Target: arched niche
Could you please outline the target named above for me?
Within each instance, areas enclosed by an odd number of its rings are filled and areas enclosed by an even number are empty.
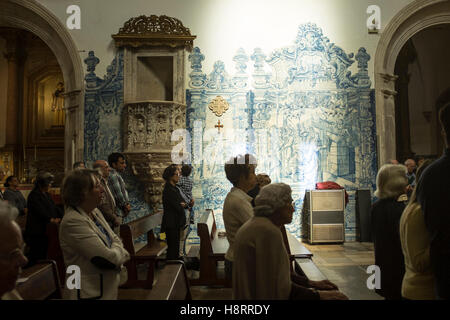
[[[450,23],[450,2],[446,0],[416,0],[401,10],[389,23],[381,35],[378,45],[375,57],[375,67],[376,114],[378,163],[379,166],[396,157],[395,122],[395,103],[394,98],[397,93],[395,90],[395,82],[398,78],[394,73],[395,65],[399,52],[408,40],[417,33],[431,26],[437,25],[445,23]]]
[[[40,38],[53,52],[57,59],[62,71],[64,79],[66,96],[65,103],[66,112],[65,119],[65,136],[64,140],[65,152],[65,170],[71,169],[73,159],[83,159],[84,106],[83,73],[82,63],[76,46],[72,38],[64,25],[60,22],[58,18],[54,15],[42,5],[33,0],[7,0],[0,2],[0,26],[27,30]]]

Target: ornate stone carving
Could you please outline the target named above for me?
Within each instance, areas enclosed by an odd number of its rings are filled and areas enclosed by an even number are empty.
[[[191,63],[192,72],[190,74],[191,81],[190,82],[190,86],[193,87],[199,87],[203,86],[206,80],[206,76],[202,71],[202,62],[205,58],[198,47],[193,48],[193,53],[190,54],[188,58]]]
[[[193,40],[197,37],[191,35],[189,29],[183,26],[182,22],[177,19],[163,15],[159,16],[153,15],[149,16],[142,15],[130,19],[125,23],[123,27],[119,29],[119,33],[112,36],[115,41],[117,47],[126,46],[138,47],[145,46],[168,46],[173,48],[178,47],[183,47],[189,50],[191,50],[193,46]]]
[[[172,162],[171,157],[171,153],[173,148],[179,141],[171,142],[172,131],[185,128],[186,106],[182,104],[171,102],[157,101],[126,104],[125,109],[124,140],[124,152],[130,164],[133,174],[146,184],[146,190],[145,194],[146,200],[153,209],[157,210],[161,204],[161,194],[164,181],[162,177],[163,170]]]
[[[225,65],[224,62],[220,61],[216,61],[214,64],[213,70],[209,76],[206,83],[206,87],[210,89],[215,89],[220,90],[229,89],[233,86],[231,86],[230,78],[228,74],[225,69]]]
[[[221,96],[218,96],[212,100],[208,106],[211,111],[217,116],[220,117],[229,109],[229,105],[227,101]]]

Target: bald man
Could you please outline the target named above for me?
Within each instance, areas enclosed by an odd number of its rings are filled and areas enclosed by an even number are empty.
[[[119,234],[119,227],[122,222],[121,217],[117,213],[116,205],[114,197],[109,188],[107,183],[109,175],[111,169],[107,161],[103,160],[97,160],[93,165],[93,169],[98,170],[101,176],[100,181],[105,192],[102,195],[102,199],[98,207],[109,224],[116,234]]]
[[[20,300],[22,299],[16,290],[16,282],[21,272],[21,268],[27,264],[28,260],[23,254],[24,242],[22,238],[22,234],[19,226],[14,220],[18,214],[17,210],[4,202],[0,202],[0,286],[0,300]]]

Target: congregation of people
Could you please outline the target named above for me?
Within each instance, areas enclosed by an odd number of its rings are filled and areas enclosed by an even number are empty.
[[[0,207],[0,298],[5,299],[20,299],[15,287],[22,268],[29,267],[46,258],[48,245],[46,230],[47,224],[57,224],[59,229],[59,240],[65,264],[79,266],[82,272],[80,289],[65,291],[65,299],[117,299],[119,286],[126,281],[125,263],[130,259],[130,253],[125,249],[119,234],[119,228],[132,209],[126,185],[122,176],[126,166],[125,156],[119,153],[112,153],[107,160],[98,160],[93,163],[93,169],[87,169],[84,162],[77,162],[64,179],[61,189],[62,205],[55,204],[49,192],[55,178],[49,172],[41,172],[36,177],[33,189],[26,200],[18,189],[19,182],[16,176],[7,177]],[[379,169],[376,179],[375,201],[370,211],[372,238],[374,245],[375,263],[381,270],[381,284],[375,291],[387,300],[450,299],[450,218],[446,197],[450,190],[450,104],[440,110],[439,118],[447,148],[443,156],[435,161],[422,159],[417,167],[414,159],[407,159],[403,165],[394,160]],[[224,201],[222,215],[229,247],[225,255],[225,278],[232,290],[233,300],[348,300],[335,284],[327,280],[312,281],[293,270],[280,227],[291,223],[295,209],[291,186],[284,183],[273,183],[267,174],[256,174],[257,160],[254,156],[248,154],[229,158],[224,167],[224,174],[232,186]],[[183,260],[187,263],[185,247],[190,225],[194,223],[192,166],[171,164],[161,174],[165,182],[162,194],[163,215],[160,233],[165,233],[167,245],[166,260]]]
[[[450,217],[447,197],[450,191],[450,104],[445,106],[440,110],[439,119],[446,148],[442,157],[434,161],[422,158],[418,160],[417,165],[414,159],[407,159],[402,166],[397,160],[393,160],[379,169],[376,180],[377,189],[374,195],[379,199],[372,205],[371,214],[372,239],[375,251],[375,263],[381,270],[381,286],[375,291],[388,300],[419,300],[450,299]]]

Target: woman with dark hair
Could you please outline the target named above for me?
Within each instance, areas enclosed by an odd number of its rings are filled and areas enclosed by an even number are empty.
[[[232,276],[234,239],[237,232],[241,226],[253,216],[253,208],[251,203],[252,199],[247,193],[254,188],[257,182],[255,173],[255,169],[257,165],[256,159],[253,155],[247,154],[245,155],[239,155],[235,157],[231,157],[226,163],[224,167],[227,178],[233,186],[227,195],[224,202],[222,215],[226,232],[226,236],[229,243],[229,247],[225,255],[225,276],[227,285],[231,285]]]
[[[48,241],[46,234],[46,227],[48,223],[59,223],[63,215],[61,210],[56,206],[51,197],[49,190],[54,179],[53,175],[48,172],[44,172],[37,175],[34,188],[29,194],[27,203],[28,213],[25,230],[25,240],[29,249],[28,256],[29,262],[28,266],[35,264],[37,260],[44,259],[47,257]]]
[[[163,215],[161,227],[161,232],[166,232],[167,246],[168,246],[167,253],[167,260],[176,260],[180,259],[179,253],[180,247],[180,235],[186,224],[186,215],[184,210],[188,208],[188,204],[184,200],[179,190],[176,185],[179,181],[180,171],[179,166],[172,164],[164,170],[163,177],[166,182],[164,188],[162,197],[164,214]]]
[[[19,185],[19,181],[17,177],[13,176],[9,176],[6,180],[4,185],[6,189],[5,190],[4,195],[3,193],[4,200],[7,200],[9,204],[15,207],[19,210],[19,216],[24,216],[27,212],[27,205],[26,201],[21,192],[17,189]]]

